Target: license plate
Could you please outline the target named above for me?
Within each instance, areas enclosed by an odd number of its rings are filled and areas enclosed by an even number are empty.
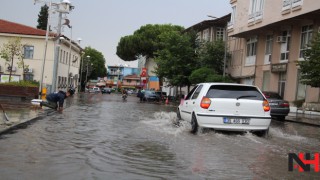
[[[248,124],[250,123],[250,119],[248,118],[230,118],[224,117],[223,120],[224,124]]]
[[[274,106],[278,105],[278,103],[269,103],[270,106]]]

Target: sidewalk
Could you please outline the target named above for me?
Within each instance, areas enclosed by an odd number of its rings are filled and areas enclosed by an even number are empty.
[[[26,124],[31,122],[39,117],[39,112],[41,112],[41,110],[32,110],[29,108],[18,108],[20,109],[10,110],[5,110],[6,115],[8,119],[8,122],[4,114],[1,109],[0,118],[0,135],[18,127]]]

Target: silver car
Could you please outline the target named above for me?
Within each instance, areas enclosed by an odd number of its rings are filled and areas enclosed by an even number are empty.
[[[177,117],[187,121],[191,123],[191,132],[197,132],[198,127],[211,128],[218,130],[239,131],[259,131],[262,135],[266,135],[268,132],[271,120],[269,103],[261,92],[258,87],[247,85],[227,83],[202,83],[195,86],[177,108]]]

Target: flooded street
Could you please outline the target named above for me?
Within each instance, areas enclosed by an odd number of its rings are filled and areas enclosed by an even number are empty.
[[[54,113],[44,117],[23,129],[19,129],[10,134],[2,135],[0,141],[0,167],[1,179],[136,179],[320,179],[320,172],[308,172],[288,171],[288,153],[311,152],[320,152],[320,128],[293,123],[273,121],[268,138],[262,138],[250,133],[232,133],[218,132],[208,129],[202,130],[196,135],[190,133],[190,125],[182,121],[178,127],[176,121],[175,106],[146,103],[140,103],[136,97],[130,97],[124,102],[119,95],[86,94],[69,100],[70,105],[62,114]]]

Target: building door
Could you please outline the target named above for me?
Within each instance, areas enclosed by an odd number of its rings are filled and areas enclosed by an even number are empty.
[[[302,71],[298,70],[297,86],[297,88],[296,100],[301,100],[305,99],[306,95],[306,85],[301,83],[300,76],[301,78],[301,72]]]
[[[270,71],[264,71],[263,74],[263,81],[262,90],[264,91],[268,91],[269,90],[270,78]]]
[[[278,92],[283,99],[284,97],[285,92],[286,80],[286,72],[282,72],[280,73],[279,74],[279,79]]]

